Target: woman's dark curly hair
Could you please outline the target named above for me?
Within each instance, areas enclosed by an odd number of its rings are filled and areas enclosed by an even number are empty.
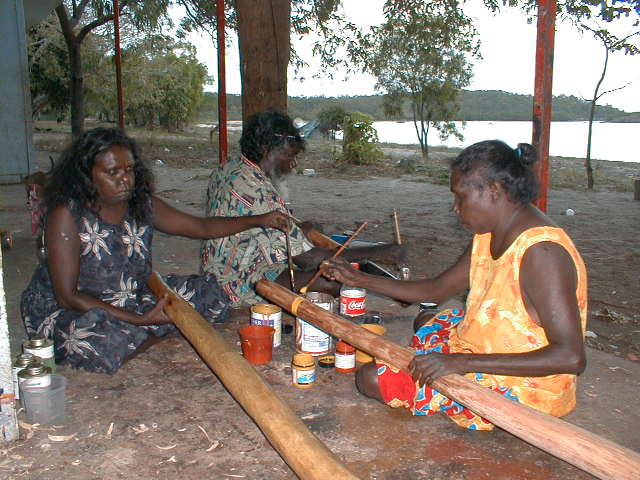
[[[248,159],[254,163],[259,164],[264,154],[275,148],[281,147],[287,144],[294,146],[303,151],[305,147],[305,143],[299,133],[299,130],[294,126],[290,117],[279,112],[271,111],[253,115],[249,118],[247,123],[244,127],[240,141],[241,152]]]
[[[150,213],[151,197],[153,190],[153,175],[144,163],[139,155],[135,141],[118,128],[107,128],[99,127],[85,132],[82,136],[70,144],[61,155],[53,169],[45,190],[46,203],[49,210],[56,206],[67,205],[72,199],[79,207],[86,207],[95,208],[97,203],[97,194],[92,177],[92,170],[98,155],[117,145],[127,148],[132,154],[134,161],[135,184],[129,206],[133,216],[139,222],[148,221]]]
[[[537,199],[539,191],[539,183],[536,175],[531,167],[537,160],[535,148],[531,144],[520,143],[517,148],[513,149],[503,142],[498,140],[488,140],[473,144],[462,151],[450,164],[450,170],[458,172],[467,177],[471,172],[479,171],[486,182],[473,185],[480,190],[494,182],[502,186],[511,201],[516,203],[527,204],[533,202]]]

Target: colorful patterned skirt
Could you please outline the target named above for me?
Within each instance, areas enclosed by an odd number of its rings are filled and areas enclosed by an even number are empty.
[[[491,430],[494,426],[489,422],[458,403],[441,394],[428,386],[419,387],[409,374],[399,370],[383,362],[377,364],[378,381],[381,394],[385,403],[392,407],[404,407],[410,409],[414,415],[431,415],[441,411],[449,416],[455,423],[466,428],[474,430]],[[450,333],[464,319],[464,311],[457,309],[448,309],[439,313],[417,331],[413,338],[411,346],[417,355],[435,352],[445,354],[450,353],[449,344]],[[514,400],[519,401],[510,388],[497,386],[489,388]],[[471,374],[472,378],[482,384],[483,374]]]

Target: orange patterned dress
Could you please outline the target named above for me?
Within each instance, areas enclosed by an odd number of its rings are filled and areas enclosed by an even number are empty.
[[[585,265],[568,235],[560,228],[544,226],[529,229],[522,233],[498,259],[493,259],[490,250],[491,234],[475,235],[472,246],[470,278],[471,289],[467,298],[466,313],[455,311],[441,312],[415,334],[412,346],[418,354],[427,354],[433,351],[445,353],[475,353],[480,354],[529,352],[549,345],[544,329],[533,321],[527,312],[521,297],[519,280],[520,264],[527,249],[536,243],[553,242],[562,245],[573,259],[577,273],[577,285],[576,294],[583,333],[586,329],[587,311],[587,277]],[[543,377],[522,377],[477,373],[464,375],[471,380],[494,390],[514,400],[555,416],[564,416],[576,406],[576,375],[560,374]],[[487,430],[493,427],[490,423],[429,387],[418,388],[409,375],[383,363],[378,363],[378,372],[380,389],[384,400],[391,406],[406,406],[416,414],[427,415],[440,411],[447,413],[456,423],[467,428]]]

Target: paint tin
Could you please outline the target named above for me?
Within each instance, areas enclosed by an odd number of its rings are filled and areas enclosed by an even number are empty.
[[[51,369],[39,363],[27,366],[18,373],[19,388],[23,388],[27,387],[32,388],[48,388],[51,384]]]
[[[318,364],[320,368],[324,368],[326,369],[335,367],[335,355],[331,354],[327,354],[318,357]]]
[[[296,317],[296,351],[299,353],[304,353],[316,356],[324,355],[328,353],[332,350],[332,337],[322,330],[305,321],[301,317]],[[333,312],[334,308],[334,300],[332,296],[328,294],[317,292],[309,292],[303,296],[313,304],[328,311]]]
[[[50,368],[52,372],[55,370],[54,349],[53,341],[42,336],[38,336],[30,339],[23,343],[23,353],[30,353],[40,358],[43,365]]]
[[[273,347],[277,347],[281,345],[282,322],[282,309],[278,306],[270,304],[261,303],[251,306],[251,319],[250,321],[251,325],[264,325],[271,326],[275,331],[273,338]]]
[[[350,373],[355,371],[356,361],[355,359],[356,351],[355,347],[343,341],[339,341],[336,343],[335,358],[335,370],[344,373]]]
[[[308,388],[312,387],[316,380],[315,359],[311,354],[299,353],[293,354],[292,367],[292,384],[299,388]]]
[[[411,276],[411,271],[409,267],[401,267],[400,270],[400,276],[401,280],[406,281],[410,280]]]
[[[18,373],[26,367],[34,364],[39,363],[39,359],[34,355],[30,353],[22,353],[17,356],[15,361],[12,367],[13,381],[15,398],[19,400],[19,384]]]

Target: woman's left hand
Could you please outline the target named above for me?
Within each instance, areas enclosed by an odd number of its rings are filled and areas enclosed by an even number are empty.
[[[416,355],[408,366],[410,373],[415,381],[421,385],[429,385],[439,377],[451,374],[462,374],[466,373],[463,363],[464,355],[452,354],[432,353],[421,355]]]
[[[289,216],[279,211],[274,210],[268,213],[257,216],[260,226],[268,228],[276,228],[286,232],[290,230],[291,223],[292,221]]]

